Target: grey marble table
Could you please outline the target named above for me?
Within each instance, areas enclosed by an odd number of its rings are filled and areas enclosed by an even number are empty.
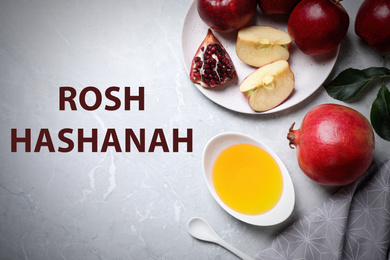
[[[209,100],[190,82],[182,60],[180,49],[181,28],[186,12],[192,1],[148,0],[83,1],[3,0],[0,4],[0,123],[1,127],[0,148],[0,259],[237,259],[223,248],[193,239],[186,230],[186,223],[193,216],[203,217],[212,224],[221,237],[250,255],[254,255],[268,244],[282,230],[330,196],[337,189],[324,187],[310,181],[298,168],[294,150],[289,149],[286,133],[293,122],[299,123],[307,112],[316,105],[328,102],[341,103],[329,97],[322,87],[307,99],[288,110],[266,115],[249,115],[230,111]],[[244,133],[260,140],[276,152],[288,168],[295,187],[296,203],[292,216],[284,223],[271,227],[257,227],[239,221],[227,214],[214,200],[208,190],[202,175],[201,158],[203,147],[213,135],[230,131]],[[115,111],[106,111],[103,105],[91,112],[78,107],[77,111],[59,109],[59,90],[60,86],[70,86],[79,93],[89,85],[103,91],[112,86],[129,87],[136,93],[143,85],[145,106],[143,110],[134,107],[127,111],[123,105]],[[350,16],[351,24],[347,37],[342,44],[336,66],[329,77],[333,77],[341,70],[349,67],[362,68],[382,65],[382,58],[360,41],[354,32],[353,23],[360,1],[342,1]],[[110,129],[115,129],[119,140],[123,139],[126,129],[133,129],[139,136],[140,128],[145,130],[146,148],[144,152],[134,150],[120,152],[109,146],[106,152],[100,152],[105,133]],[[97,129],[98,152],[93,152],[90,144],[86,143],[83,152],[77,150],[77,140],[71,152],[59,152],[57,148],[67,146],[57,135],[62,129],[74,129],[63,135],[77,139],[77,129],[83,129],[85,136],[92,136],[92,129]],[[193,129],[193,150],[188,152],[182,143],[175,153],[172,143],[175,128],[184,136],[187,129]],[[31,130],[31,152],[26,152],[23,143],[18,143],[17,152],[11,152],[11,129],[16,129],[19,137],[24,136],[26,128]],[[370,105],[377,94],[376,86],[358,101],[347,104],[369,117]],[[389,143],[376,136],[375,161],[390,157]],[[163,135],[166,139],[168,151],[157,145]],[[49,152],[48,132],[55,151]],[[152,152],[148,148],[154,140],[157,146]],[[114,104],[104,99],[102,104],[110,106]],[[35,151],[37,140],[41,140],[39,149]],[[91,106],[90,96],[86,94],[86,101]],[[119,97],[124,94],[112,92]]]

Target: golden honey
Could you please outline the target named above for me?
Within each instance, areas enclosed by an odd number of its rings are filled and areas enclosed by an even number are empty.
[[[280,168],[274,158],[267,152],[263,149],[257,146],[249,144],[237,144],[224,149],[217,157],[214,163],[212,171],[212,178],[214,187],[221,200],[230,208],[240,213],[248,215],[255,215],[262,214],[272,209],[279,202],[283,189],[283,180]]]

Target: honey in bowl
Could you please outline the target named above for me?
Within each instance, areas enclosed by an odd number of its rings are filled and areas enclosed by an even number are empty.
[[[283,189],[283,179],[281,170],[274,158],[267,152],[263,149],[257,146],[249,144],[236,144],[226,148],[217,156],[212,169],[212,179],[215,190],[221,200],[230,208],[242,214],[251,215],[257,215],[265,213],[271,210],[277,204],[281,197]]]

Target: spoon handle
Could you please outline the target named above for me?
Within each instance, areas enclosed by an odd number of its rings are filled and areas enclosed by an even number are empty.
[[[239,257],[244,260],[254,260],[253,258],[247,255],[241,251],[231,245],[224,240],[220,238],[221,239],[217,239],[216,243],[220,245],[233,253]]]

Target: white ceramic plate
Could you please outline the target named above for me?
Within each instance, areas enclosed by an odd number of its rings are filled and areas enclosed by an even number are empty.
[[[215,136],[207,143],[203,151],[202,162],[204,175],[208,188],[215,199],[222,208],[237,219],[250,224],[260,226],[268,226],[275,225],[284,221],[290,216],[293,210],[295,202],[295,194],[293,184],[289,174],[285,166],[278,156],[268,147],[257,140],[245,135],[237,133],[224,133]],[[277,205],[271,210],[263,214],[257,215],[248,215],[242,214],[233,210],[229,207],[220,199],[215,190],[212,180],[212,168],[215,160],[221,151],[235,144],[241,144],[243,143],[255,145],[267,151],[277,162],[281,170],[283,178],[283,190],[282,195]]]
[[[295,87],[293,92],[285,102],[269,111],[261,112],[263,114],[278,112],[291,107],[306,99],[318,89],[326,79],[333,68],[339,52],[339,48],[329,53],[316,56],[310,56],[303,54],[293,42],[290,49],[290,66],[295,76]],[[232,59],[238,74],[238,79],[232,82],[228,83],[216,88],[208,89],[204,88],[197,84],[194,84],[206,97],[218,104],[228,109],[242,113],[255,114],[260,114],[250,108],[247,101],[238,89],[239,84],[252,72],[256,69],[243,63],[237,56],[235,50],[235,45],[237,32],[229,33],[221,33],[213,31],[216,37],[220,40]],[[201,19],[198,14],[196,7],[196,0],[190,6],[187,12],[183,23],[181,39],[182,57],[188,73],[194,55],[207,33],[208,27]],[[259,9],[252,21],[247,25],[265,25],[272,26],[287,32],[287,18],[284,16],[269,16],[261,14]]]

